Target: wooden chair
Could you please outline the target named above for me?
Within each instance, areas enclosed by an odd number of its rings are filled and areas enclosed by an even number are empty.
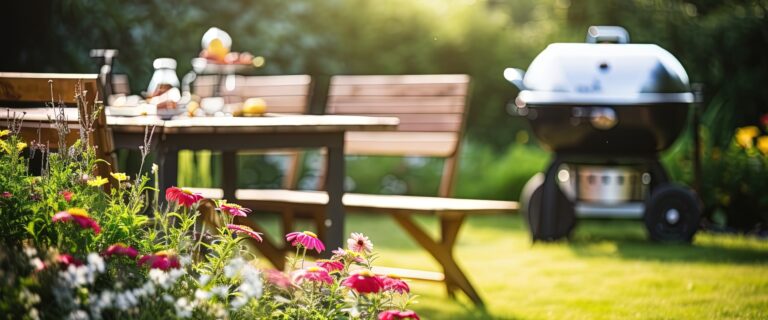
[[[77,115],[87,114],[92,115],[95,109],[94,98],[101,99],[97,74],[22,73],[0,72],[0,107],[13,108],[45,108],[52,102],[57,105],[61,103],[68,107],[78,107],[78,113],[67,112],[70,131],[66,136],[66,145],[72,145],[80,136],[79,130],[81,127]],[[25,141],[42,143],[53,149],[58,148],[59,136],[55,125],[46,117],[35,118],[27,116],[22,123],[20,134]],[[111,132],[107,126],[105,114],[103,110],[97,114],[93,124],[90,140],[91,145],[95,147],[97,157],[107,161],[116,170],[116,162],[113,156],[114,145]],[[111,172],[107,163],[98,163],[97,174],[105,176]],[[86,96],[82,97],[76,96],[77,89],[82,89]]]
[[[401,121],[396,132],[347,132],[345,153],[352,155],[417,156],[445,158],[443,172],[437,197],[362,194],[348,193],[344,195],[343,202],[349,212],[371,212],[391,215],[404,230],[442,265],[444,274],[399,270],[400,274],[406,277],[445,281],[449,295],[453,296],[456,289],[461,289],[475,304],[482,305],[482,300],[454,259],[453,249],[461,226],[467,215],[506,212],[515,212],[518,207],[517,202],[451,198],[454,186],[461,140],[467,111],[466,107],[470,78],[466,75],[402,75],[398,76],[335,76],[331,78],[326,113],[333,114],[379,116],[397,116]],[[284,190],[237,190],[236,195],[238,201],[252,208],[292,208],[297,211],[313,210],[321,217],[328,197],[324,192]],[[440,239],[434,239],[412,219],[414,214],[424,214],[436,216],[440,223]]]

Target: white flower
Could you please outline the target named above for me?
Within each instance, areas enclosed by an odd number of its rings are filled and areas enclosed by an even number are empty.
[[[36,258],[31,259],[30,261],[30,265],[35,271],[39,271],[44,269],[45,267],[45,265],[40,258],[34,257]]]
[[[238,296],[236,297],[230,301],[230,306],[231,306],[233,310],[237,310],[241,308],[243,306],[248,303],[248,299],[246,297],[242,296]]]
[[[172,303],[174,302],[174,300],[172,296],[168,294],[163,294],[162,298],[165,302]]]
[[[197,289],[195,292],[195,298],[198,300],[207,300],[211,298],[212,294],[209,292],[201,289]]]
[[[27,315],[30,319],[34,320],[38,320],[40,319],[38,311],[36,308],[32,308],[31,310],[30,308],[28,315]]]
[[[186,266],[192,263],[192,257],[189,255],[185,255],[180,257],[180,263],[182,266]]]
[[[225,285],[221,285],[213,288],[211,290],[212,293],[223,298],[227,296],[229,293],[229,287]]]
[[[204,286],[210,281],[211,277],[211,276],[207,274],[203,274],[199,277],[201,278],[198,280],[200,286]]]
[[[105,270],[105,263],[103,259],[99,254],[95,253],[90,253],[87,257],[88,264],[89,266],[89,270],[90,272],[94,272],[103,273]]]
[[[35,247],[24,247],[24,252],[27,256],[27,257],[31,258],[36,255],[37,255],[37,251]]]
[[[361,233],[351,233],[350,237],[347,241],[348,249],[355,252],[371,252],[373,248],[373,245],[369,238]]]
[[[176,312],[176,316],[180,318],[188,318],[192,316],[193,307],[194,307],[188,300],[187,298],[183,297],[178,299],[174,305],[175,307]]]
[[[70,313],[68,318],[74,320],[88,320],[89,318],[88,314],[85,311],[81,310],[77,310]]]
[[[169,273],[166,272],[159,269],[151,269],[149,273],[149,276],[152,281],[157,285],[158,285],[164,289],[167,289],[171,287],[172,281],[170,277]]]
[[[157,174],[158,170],[159,170],[159,166],[157,164],[153,163],[151,167],[151,173],[153,174]]]
[[[230,262],[224,267],[224,273],[226,277],[231,278],[235,277],[245,264],[245,260],[240,257],[228,261]]]

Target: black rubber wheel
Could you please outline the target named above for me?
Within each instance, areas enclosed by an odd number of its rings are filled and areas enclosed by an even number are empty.
[[[531,233],[532,240],[537,241],[554,241],[569,237],[571,232],[575,226],[576,220],[574,206],[558,186],[555,202],[555,218],[554,229],[548,230],[540,225],[544,202],[543,196],[544,175],[540,173],[530,179],[524,187],[521,194],[520,205],[522,215],[525,219]]]
[[[661,185],[653,191],[651,196],[647,201],[644,216],[644,220],[650,239],[663,242],[691,242],[695,233],[698,229],[700,221],[701,211],[698,199],[694,192],[686,188],[670,185]]]

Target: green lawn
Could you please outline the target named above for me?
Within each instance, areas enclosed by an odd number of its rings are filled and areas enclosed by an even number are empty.
[[[537,243],[532,245],[521,219],[516,216],[471,217],[461,232],[455,255],[486,302],[487,310],[477,310],[463,295],[457,300],[449,300],[442,285],[428,282],[411,282],[413,291],[420,296],[414,308],[426,319],[762,319],[768,318],[768,241],[735,236],[703,233],[697,236],[693,245],[663,245],[646,241],[642,223],[634,221],[582,221],[571,241],[552,244]],[[437,264],[387,217],[352,214],[347,221],[347,230],[362,232],[370,236],[380,257],[376,265],[438,270]],[[419,221],[435,231],[436,222],[426,218]]]

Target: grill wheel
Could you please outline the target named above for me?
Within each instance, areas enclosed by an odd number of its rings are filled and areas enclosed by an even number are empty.
[[[555,186],[557,195],[554,202],[555,209],[554,222],[547,227],[542,216],[544,203],[543,199],[544,187],[544,175],[540,173],[531,178],[526,184],[522,190],[520,202],[521,206],[521,210],[530,230],[533,241],[554,241],[563,239],[569,237],[576,223],[576,217],[573,203],[569,200],[559,187]]]
[[[690,243],[699,226],[701,210],[697,198],[693,192],[689,189],[673,185],[665,184],[653,190],[651,197],[647,201],[644,216],[644,221],[650,238],[655,241],[666,242],[677,242]]]

